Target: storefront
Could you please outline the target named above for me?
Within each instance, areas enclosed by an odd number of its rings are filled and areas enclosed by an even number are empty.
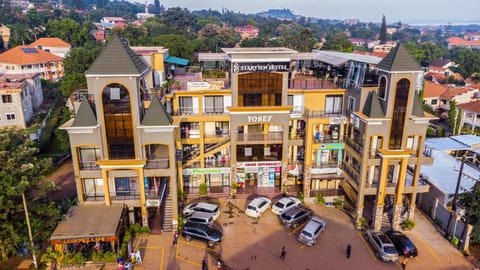
[[[280,186],[281,181],[282,165],[280,161],[274,161],[270,162],[241,162],[237,163],[236,172],[236,182],[239,189],[253,187],[276,187]]]
[[[231,170],[228,166],[223,168],[193,168],[183,169],[184,188],[187,193],[194,193],[198,192],[198,188],[202,182],[202,175],[204,175],[206,184],[209,189],[209,191],[214,193],[221,192],[226,192],[230,186],[230,172]]]

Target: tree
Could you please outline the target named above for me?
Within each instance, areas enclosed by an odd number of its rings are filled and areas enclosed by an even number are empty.
[[[380,32],[380,44],[386,44],[387,40],[387,25],[385,15],[383,15],[382,20]]]
[[[30,219],[33,236],[33,241],[36,243],[48,241],[50,234],[60,219],[60,209],[52,202],[47,198],[46,194],[53,189],[53,186],[43,180],[45,175],[51,167],[51,159],[41,159],[37,157],[38,150],[25,132],[8,129],[0,131],[0,251],[2,260],[6,260],[11,254],[16,254],[16,249],[24,246],[30,250],[30,246],[23,244],[29,242],[22,201],[22,194],[24,194],[27,200]]]
[[[454,100],[453,99],[450,103],[450,109],[448,115],[448,124],[452,135],[456,135],[455,131],[457,130],[456,126],[457,120],[456,121],[457,115],[457,110],[456,101]]]
[[[179,7],[171,8],[164,12],[162,19],[164,23],[175,31],[174,33],[179,34],[191,33],[192,28],[196,25],[197,16],[191,14],[187,9],[183,9]]]
[[[68,97],[73,91],[87,87],[86,81],[84,73],[89,67],[93,62],[101,51],[101,47],[86,48],[85,47],[72,48],[65,58],[64,63],[65,75],[62,81],[61,88],[63,95]]]
[[[327,50],[331,50],[343,52],[352,52],[353,50],[353,45],[345,34],[338,32],[333,32],[335,33],[328,34],[326,38],[326,41],[322,48],[322,49]]]

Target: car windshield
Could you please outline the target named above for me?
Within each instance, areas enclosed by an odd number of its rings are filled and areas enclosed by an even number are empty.
[[[388,246],[384,247],[384,249],[385,253],[390,254],[397,254],[397,252],[395,248],[393,247]]]
[[[284,204],[280,202],[278,202],[274,205],[279,208],[284,208]]]
[[[302,231],[302,233],[301,234],[310,238],[312,237],[312,234],[311,233],[306,231]]]
[[[282,218],[288,221],[292,219],[292,216],[286,215],[282,215]]]
[[[256,207],[254,206],[248,205],[247,208],[251,210],[256,210]]]
[[[207,234],[211,236],[213,235],[217,235],[218,233],[218,231],[217,230],[212,228],[208,228],[206,232],[207,232]]]

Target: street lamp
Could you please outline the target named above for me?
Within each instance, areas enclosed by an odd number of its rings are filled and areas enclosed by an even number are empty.
[[[31,228],[28,210],[24,191],[22,191],[22,199],[25,215],[27,226],[29,239],[32,250],[32,254],[33,262],[35,268],[39,268],[38,267],[37,261],[34,249],[34,245]],[[33,164],[29,163],[27,164],[22,164],[21,167],[21,171],[23,172],[34,167]]]

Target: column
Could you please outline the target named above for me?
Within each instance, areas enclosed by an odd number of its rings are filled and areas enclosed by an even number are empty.
[[[380,230],[382,223],[383,215],[384,201],[386,193],[386,185],[388,174],[388,167],[389,159],[384,157],[383,159],[382,157],[381,170],[380,179],[379,184],[377,190],[376,198],[373,211],[373,228],[376,230]]]
[[[109,189],[108,172],[108,170],[104,168],[102,168],[102,177],[104,186],[105,200],[105,204],[106,206],[110,206],[111,205],[111,201]]]
[[[146,197],[144,179],[143,168],[138,168],[137,171],[138,178],[139,182],[140,200],[141,213],[142,219],[142,226],[147,227],[148,227],[148,218],[146,204]]]
[[[400,166],[399,176],[398,178],[395,196],[393,219],[392,225],[393,229],[398,230],[400,227],[401,219],[401,215],[403,208],[403,194],[405,186],[407,172],[408,158],[402,158]]]

